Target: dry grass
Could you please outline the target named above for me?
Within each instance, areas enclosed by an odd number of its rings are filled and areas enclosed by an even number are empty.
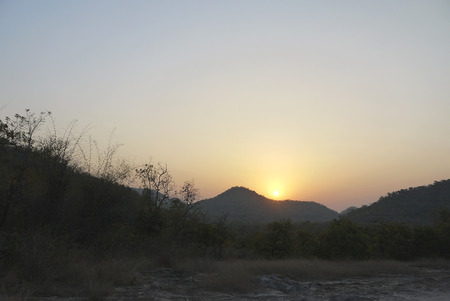
[[[13,275],[12,273],[8,273],[3,279],[0,279],[2,283],[0,287],[0,300],[9,301],[17,301],[28,300],[33,293],[31,286],[23,283],[17,282],[17,275]]]
[[[62,297],[77,296],[84,296],[94,300],[101,300],[110,294],[114,287],[132,285],[138,282],[140,272],[150,270],[162,264],[160,258],[121,256],[117,255],[103,258],[93,255],[86,251],[73,250],[65,253],[52,253],[57,256],[42,262],[52,267],[31,265],[44,278],[38,280],[23,280],[23,271],[29,271],[30,267],[17,266],[4,273],[0,279],[0,300],[25,300],[35,296],[58,296]],[[176,269],[190,272],[199,275],[200,285],[211,290],[234,292],[248,292],[256,288],[258,284],[258,276],[267,275],[275,275],[301,281],[328,280],[362,276],[367,277],[383,274],[404,274],[413,273],[414,267],[445,268],[450,269],[450,260],[422,260],[408,263],[395,261],[337,261],[313,260],[237,260],[219,261],[211,259],[191,259],[185,260],[172,258],[171,267]]]
[[[92,300],[100,300],[109,295],[113,288],[119,286],[134,285],[137,281],[138,273],[142,270],[151,269],[154,265],[153,261],[143,257],[131,258],[133,257],[113,257],[99,258],[86,252],[73,251],[55,258],[51,263],[51,273],[47,273],[42,279],[24,280],[22,276],[23,272],[21,267],[17,267],[10,270],[0,278],[0,300],[25,300],[33,296],[58,296],[62,297],[77,296],[85,296]]]
[[[360,276],[371,276],[384,273],[406,273],[412,269],[407,264],[394,261],[336,261],[314,260],[279,260],[277,261],[258,261],[250,263],[249,268],[254,271],[256,275],[269,274],[274,274],[298,280],[326,280]]]
[[[440,269],[442,268],[446,269],[450,269],[450,259],[433,259],[425,258],[423,259],[417,260],[411,263],[412,265],[418,267],[431,268],[436,268]]]
[[[225,261],[195,260],[183,263],[177,267],[180,269],[203,274],[200,278],[200,282],[203,287],[215,290],[226,291],[249,292],[257,286],[257,277],[263,275],[276,275],[280,277],[285,277],[296,280],[310,281],[315,280],[328,280],[362,276],[368,277],[383,274],[392,274],[411,273],[413,268],[413,264],[409,263],[394,261],[336,261],[314,260],[239,260]]]
[[[95,261],[95,262],[90,259],[76,262],[72,261],[70,270],[72,274],[67,278],[65,285],[75,281],[80,285],[84,295],[88,296],[93,300],[100,300],[109,295],[114,287],[122,286],[135,285],[140,271],[153,268],[153,261],[140,257],[136,258],[128,257],[113,257]]]
[[[257,287],[257,280],[253,271],[246,266],[242,265],[237,262],[232,262],[225,264],[221,262],[217,264],[216,271],[213,273],[204,274],[200,280],[203,287],[214,290],[219,291],[246,292]]]

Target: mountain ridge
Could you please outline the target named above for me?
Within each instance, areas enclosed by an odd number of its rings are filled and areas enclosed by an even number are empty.
[[[198,202],[200,210],[206,214],[209,218],[216,218],[225,215],[231,221],[258,223],[270,222],[283,219],[289,219],[294,222],[302,222],[306,221],[315,222],[326,222],[338,217],[338,213],[317,202],[303,201],[285,200],[279,201],[273,200],[263,196],[248,188],[241,186],[234,186],[213,198],[202,200]]]
[[[410,224],[430,224],[434,223],[440,211],[445,208],[450,209],[450,179],[446,180],[436,181],[433,184],[408,188],[388,193],[387,195],[383,196],[377,201],[373,203],[348,212],[344,217],[358,223],[367,223],[390,222]]]
[[[276,201],[263,196],[248,188],[241,186],[234,186],[212,198],[202,200],[198,202],[200,209],[211,219],[226,215],[230,221],[257,223],[263,223],[285,219],[289,219],[294,222],[326,222],[340,218],[348,219],[354,222],[366,224],[384,222],[390,222],[412,224],[432,224],[443,208],[450,209],[450,179],[433,182],[433,184],[408,188],[388,193],[372,204],[357,208],[353,206],[339,213],[317,202],[288,200]]]

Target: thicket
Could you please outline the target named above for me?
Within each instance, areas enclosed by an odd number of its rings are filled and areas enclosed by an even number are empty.
[[[360,225],[346,219],[334,220],[312,231],[307,224],[294,224],[289,221],[279,221],[271,223],[256,231],[235,232],[229,236],[231,241],[238,244],[232,247],[239,248],[241,257],[246,258],[285,259],[290,258],[316,258],[332,260],[364,260],[377,259],[400,260],[404,261],[425,258],[450,258],[450,246],[449,242],[450,232],[450,210],[443,209],[439,218],[434,226],[411,225],[392,223],[381,223],[369,225]]]
[[[436,220],[436,218],[442,208],[449,208],[450,202],[450,180],[442,180],[426,186],[412,187],[388,193],[387,195],[383,196],[376,202],[368,206],[364,206],[356,210],[351,211],[346,214],[347,218],[360,223],[371,223],[383,221],[385,222],[406,223],[416,223],[432,225]]]
[[[294,224],[288,220],[262,225],[234,224],[227,223],[226,216],[209,223],[196,206],[197,190],[193,181],[188,181],[178,190],[165,164],[151,164],[135,167],[116,158],[118,146],[110,144],[104,152],[100,151],[97,143],[89,138],[86,129],[75,135],[75,124],[71,124],[62,135],[58,134],[50,112],[36,114],[26,110],[25,114],[0,120],[0,281],[0,294],[21,291],[27,282],[33,289],[32,294],[56,294],[54,286],[74,286],[94,297],[101,296],[106,289],[101,288],[121,284],[132,284],[134,280],[132,264],[120,264],[130,258],[145,258],[155,264],[169,265],[187,258],[204,257],[219,259],[271,259],[316,258],[336,260],[347,259],[385,259],[408,260],[426,257],[450,257],[450,210],[443,209],[434,225],[428,226],[382,223],[362,226],[345,219],[335,220],[327,224],[300,223]],[[131,179],[138,182],[141,190],[132,189],[125,185]],[[45,124],[49,125],[45,135],[41,135]],[[79,266],[87,267],[83,272]]]

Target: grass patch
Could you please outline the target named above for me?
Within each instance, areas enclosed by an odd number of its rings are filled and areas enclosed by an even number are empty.
[[[66,251],[56,249],[50,257],[42,251],[38,252],[47,258],[36,263],[25,259],[0,274],[0,300],[26,300],[33,297],[71,297],[75,296],[86,297],[92,300],[100,300],[110,295],[114,287],[134,285],[140,282],[140,272],[154,269],[162,264],[158,256],[154,257],[122,255],[117,254],[103,257],[92,254],[85,250],[81,251],[74,249]],[[201,288],[217,291],[245,293],[257,289],[259,276],[270,275],[301,281],[315,281],[339,279],[355,277],[368,277],[386,274],[409,274],[417,272],[417,268],[439,268],[450,269],[450,260],[433,260],[427,259],[411,262],[405,262],[382,260],[358,261],[337,261],[296,259],[280,260],[234,260],[220,261],[212,259],[189,258],[191,259],[172,258],[170,264],[171,268],[195,274]],[[24,272],[33,271],[40,278],[34,277],[30,279],[24,278]]]
[[[414,263],[408,263],[404,262],[379,260],[365,261],[337,261],[315,260],[239,260],[223,261],[197,260],[188,261],[178,266],[179,269],[200,273],[200,285],[205,288],[220,291],[250,292],[257,287],[258,277],[264,275],[275,275],[301,281],[311,281],[330,280],[354,277],[369,277],[384,274],[402,274],[413,273],[413,269]]]
[[[139,272],[143,270],[151,269],[154,265],[153,261],[144,257],[112,257],[100,258],[85,251],[71,250],[52,259],[52,261],[46,263],[50,264],[49,271],[43,274],[41,278],[35,278],[31,280],[24,279],[23,275],[25,267],[21,264],[11,268],[0,277],[0,300],[6,299],[13,300],[25,300],[31,297],[54,297],[52,296],[65,297],[78,296],[87,297],[93,300],[98,300],[102,299],[110,294],[114,287],[133,285],[138,282]]]
[[[140,271],[153,268],[153,262],[145,257],[109,257],[95,261],[91,258],[76,262],[72,260],[71,265],[71,274],[65,282],[65,285],[76,282],[80,284],[83,295],[87,295],[91,300],[99,300],[109,295],[114,287],[134,285],[137,284]]]
[[[274,274],[297,280],[328,280],[361,276],[372,276],[385,273],[406,273],[412,269],[407,264],[394,261],[328,261],[314,259],[316,260],[286,260],[264,261],[256,261],[249,263],[249,268],[254,271],[256,275]]]
[[[237,261],[232,262],[219,262],[216,267],[216,271],[211,274],[206,274],[201,277],[200,280],[201,285],[206,288],[218,291],[235,292],[247,292],[257,287],[257,279],[255,273],[250,269],[243,262]]]
[[[418,267],[434,269],[434,268],[439,269],[450,269],[450,260],[448,259],[437,259],[425,258],[423,259],[417,260],[412,263],[413,266]]]

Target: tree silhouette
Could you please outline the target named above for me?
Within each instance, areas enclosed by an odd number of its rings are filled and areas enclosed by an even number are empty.
[[[156,166],[152,164],[145,164],[143,168],[136,169],[136,173],[142,185],[143,191],[142,195],[147,204],[149,211],[152,212],[159,211],[162,206],[167,205],[168,201],[172,198],[175,191],[175,187],[172,176],[169,174],[167,166],[160,163],[159,162]]]

